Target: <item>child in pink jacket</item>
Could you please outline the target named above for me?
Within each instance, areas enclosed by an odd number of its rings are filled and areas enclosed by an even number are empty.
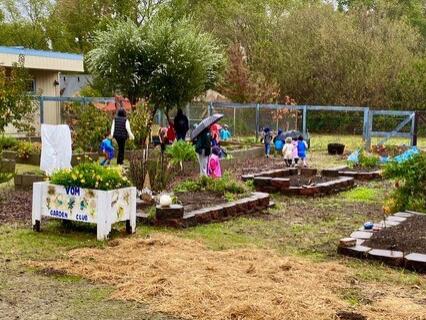
[[[218,146],[214,146],[212,149],[212,154],[209,159],[208,166],[208,172],[210,177],[215,178],[221,178],[222,174],[221,170],[220,159],[221,150]]]

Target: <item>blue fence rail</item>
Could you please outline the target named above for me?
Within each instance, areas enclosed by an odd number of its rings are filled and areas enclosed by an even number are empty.
[[[330,106],[296,105],[266,104],[252,103],[248,104],[219,102],[209,102],[211,103],[188,104],[185,109],[188,117],[192,123],[198,122],[205,116],[226,110],[231,110],[230,118],[232,117],[234,130],[238,112],[253,110],[253,113],[249,112],[250,119],[254,120],[252,126],[252,132],[255,133],[257,139],[261,126],[261,119],[265,113],[280,110],[284,110],[296,112],[301,115],[301,131],[306,135],[309,129],[307,122],[309,112],[321,111],[334,112],[355,112],[363,114],[362,131],[366,149],[371,149],[371,141],[373,137],[378,137],[383,138],[379,143],[384,143],[389,139],[393,137],[402,137],[410,140],[411,145],[416,145],[417,138],[416,133],[416,113],[412,111],[384,110],[375,110],[368,107],[346,106]],[[40,103],[40,123],[44,122],[45,102],[71,103],[87,104],[98,103],[107,103],[116,101],[113,97],[61,97],[39,96],[33,98]],[[405,119],[397,125],[392,131],[373,131],[374,116],[397,117],[402,117]],[[160,111],[155,118],[157,124],[165,124],[165,117]],[[410,132],[402,132],[400,131],[410,124]],[[197,105],[201,110],[196,110]]]

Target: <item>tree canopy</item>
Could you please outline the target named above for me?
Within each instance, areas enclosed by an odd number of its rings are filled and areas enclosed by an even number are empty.
[[[94,44],[95,48],[89,52],[87,61],[90,70],[95,77],[103,79],[110,87],[126,95],[135,103],[138,99],[143,99],[153,106],[153,110],[160,109],[167,111],[175,107],[180,107],[216,84],[219,80],[224,60],[222,51],[212,36],[206,33],[202,32],[187,19],[172,22],[168,19],[156,19],[149,23],[139,27],[134,21],[117,22],[111,25],[104,31],[100,31],[96,34]]]
[[[124,37],[126,32],[123,21],[129,21],[145,32],[144,41],[156,33],[167,38],[180,31],[163,27],[186,19],[200,32],[211,34],[226,51],[228,67],[219,89],[237,102],[282,100],[286,96],[294,97],[299,103],[316,104],[351,104],[385,108],[408,108],[425,109],[423,69],[426,59],[426,8],[423,0],[336,0],[334,5],[322,0],[140,0],[3,0],[0,4],[0,45],[21,45],[32,48],[89,53],[96,45],[99,32],[110,30],[111,25],[122,23]],[[115,75],[123,83],[114,85],[114,89],[127,90],[131,96],[146,96],[135,87],[134,67],[123,61],[121,75]],[[165,55],[170,53],[167,44],[160,41],[154,44],[167,52],[154,58],[170,62]],[[113,88],[101,81],[103,92],[111,92]],[[244,62],[233,48],[238,47],[244,51]],[[162,28],[155,32],[148,26],[163,23]],[[126,47],[133,54],[141,54],[134,49]],[[177,72],[168,64],[168,72]],[[179,92],[171,90],[170,94],[180,96]],[[157,78],[155,86],[163,86]],[[115,48],[115,54],[122,52]],[[164,94],[162,100],[168,99]]]

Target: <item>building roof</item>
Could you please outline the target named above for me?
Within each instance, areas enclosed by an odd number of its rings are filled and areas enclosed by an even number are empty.
[[[0,65],[9,67],[18,61],[21,55],[25,57],[24,65],[26,68],[33,69],[57,71],[80,72],[84,72],[83,59],[83,55],[79,54],[66,53],[50,51],[29,49],[22,47],[16,47],[0,46]]]
[[[83,55],[81,54],[67,53],[51,51],[41,50],[30,49],[22,47],[16,46],[0,46],[0,53],[2,53],[18,55],[22,54],[26,56],[33,56],[51,58],[63,59],[76,60],[83,60]]]

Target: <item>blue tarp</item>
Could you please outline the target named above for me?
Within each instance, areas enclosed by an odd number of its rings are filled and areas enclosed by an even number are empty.
[[[355,164],[359,163],[359,159],[360,151],[361,150],[357,149],[355,151],[348,156],[347,161],[351,162]]]
[[[393,158],[395,159],[392,159],[398,163],[402,163],[408,160],[415,155],[421,152],[419,150],[417,147],[412,147],[403,153]]]

